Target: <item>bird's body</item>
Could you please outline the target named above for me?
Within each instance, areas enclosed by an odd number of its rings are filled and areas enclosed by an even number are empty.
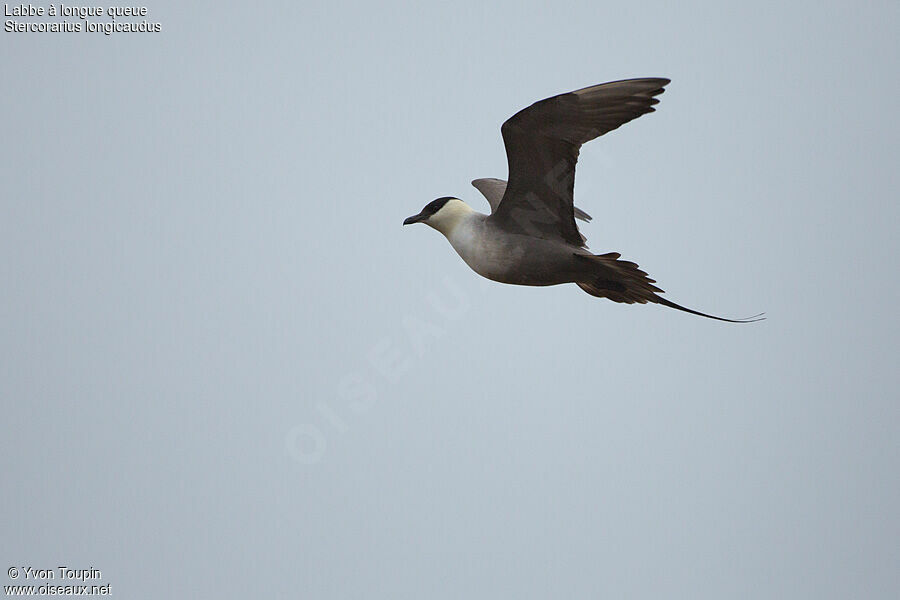
[[[578,264],[572,252],[581,250],[558,240],[535,238],[530,236],[506,232],[491,220],[490,216],[477,212],[457,198],[447,202],[453,204],[443,210],[441,216],[454,215],[450,218],[440,220],[435,228],[443,233],[454,249],[472,270],[484,277],[502,283],[522,285],[543,286],[574,282],[577,277]]]
[[[418,214],[405,220],[404,224],[423,222],[442,233],[469,267],[481,276],[502,283],[532,286],[545,286],[574,283],[591,295],[625,303],[658,303],[687,312],[719,320],[732,321],[685,308],[659,296],[662,292],[637,264],[621,260],[618,253],[595,255],[588,251],[574,218],[588,221],[592,218],[574,206],[573,199],[575,165],[581,145],[653,109],[668,79],[634,79],[598,85],[543,100],[521,111],[505,122],[502,128],[509,164],[510,182],[497,179],[477,179],[471,183],[486,196],[492,210],[490,215],[479,213],[457,198],[445,197],[432,201]]]

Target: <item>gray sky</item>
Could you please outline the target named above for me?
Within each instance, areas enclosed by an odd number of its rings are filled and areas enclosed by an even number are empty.
[[[660,3],[496,4],[237,5],[159,2],[147,6],[161,33],[0,33],[3,120],[0,209],[0,392],[3,414],[2,567],[98,567],[116,597],[489,598],[896,598],[900,593],[900,445],[898,441],[898,128],[900,4],[807,2],[784,6]],[[766,310],[769,321],[743,326],[713,322],[656,306],[626,306],[592,298],[575,287],[523,288],[486,282],[470,271],[437,232],[400,223],[436,196],[455,195],[486,211],[470,179],[507,176],[499,125],[516,111],[544,97],[601,82],[644,75],[672,78],[658,110],[583,148],[575,199],[595,220],[582,228],[594,252],[618,251],[650,273],[676,303],[735,318]]]

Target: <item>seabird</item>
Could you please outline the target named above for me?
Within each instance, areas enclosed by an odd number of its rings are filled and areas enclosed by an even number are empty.
[[[512,116],[500,127],[508,159],[509,182],[498,179],[476,179],[471,183],[488,199],[491,215],[479,213],[457,197],[441,197],[427,204],[419,214],[406,218],[403,224],[424,223],[442,233],[469,267],[481,276],[502,283],[533,286],[545,286],[574,283],[590,295],[622,303],[655,303],[711,319],[740,323],[760,320],[761,315],[742,319],[728,319],[685,308],[658,295],[664,292],[635,263],[623,260],[617,252],[594,255],[587,248],[575,220],[591,221],[590,216],[574,206],[573,195],[576,162],[582,145],[651,111],[670,79],[660,78],[640,78],[605,83],[554,96],[535,103]]]

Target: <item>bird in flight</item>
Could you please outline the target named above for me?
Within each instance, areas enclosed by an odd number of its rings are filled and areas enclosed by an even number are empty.
[[[535,103],[512,116],[500,127],[508,159],[508,182],[498,179],[476,179],[471,183],[488,199],[491,215],[481,214],[456,197],[441,197],[429,203],[416,215],[407,218],[403,224],[424,223],[442,233],[469,267],[481,276],[499,282],[518,285],[543,286],[574,283],[590,295],[622,303],[654,303],[708,318],[737,323],[759,321],[762,315],[741,319],[727,319],[683,307],[660,296],[663,292],[635,263],[623,260],[617,252],[594,255],[588,249],[574,219],[590,221],[590,216],[574,206],[573,194],[576,162],[582,145],[651,111],[670,79],[660,78],[639,78],[605,83],[554,96]]]

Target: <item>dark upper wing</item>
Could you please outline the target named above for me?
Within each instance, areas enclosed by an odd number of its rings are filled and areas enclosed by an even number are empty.
[[[661,77],[618,81],[597,85],[542,100],[519,112],[505,122],[501,129],[508,157],[509,180],[504,196],[491,218],[509,229],[542,238],[561,238],[574,245],[581,246],[583,242],[574,221],[573,192],[575,169],[580,146],[646,113],[654,111],[653,105],[658,103],[656,97],[670,81]]]
[[[471,181],[472,185],[478,189],[487,200],[491,208],[492,213],[496,210],[500,203],[506,190],[507,184],[505,180],[494,178],[482,178]],[[574,209],[574,214],[575,218],[587,222],[592,220],[591,216],[576,206]]]

